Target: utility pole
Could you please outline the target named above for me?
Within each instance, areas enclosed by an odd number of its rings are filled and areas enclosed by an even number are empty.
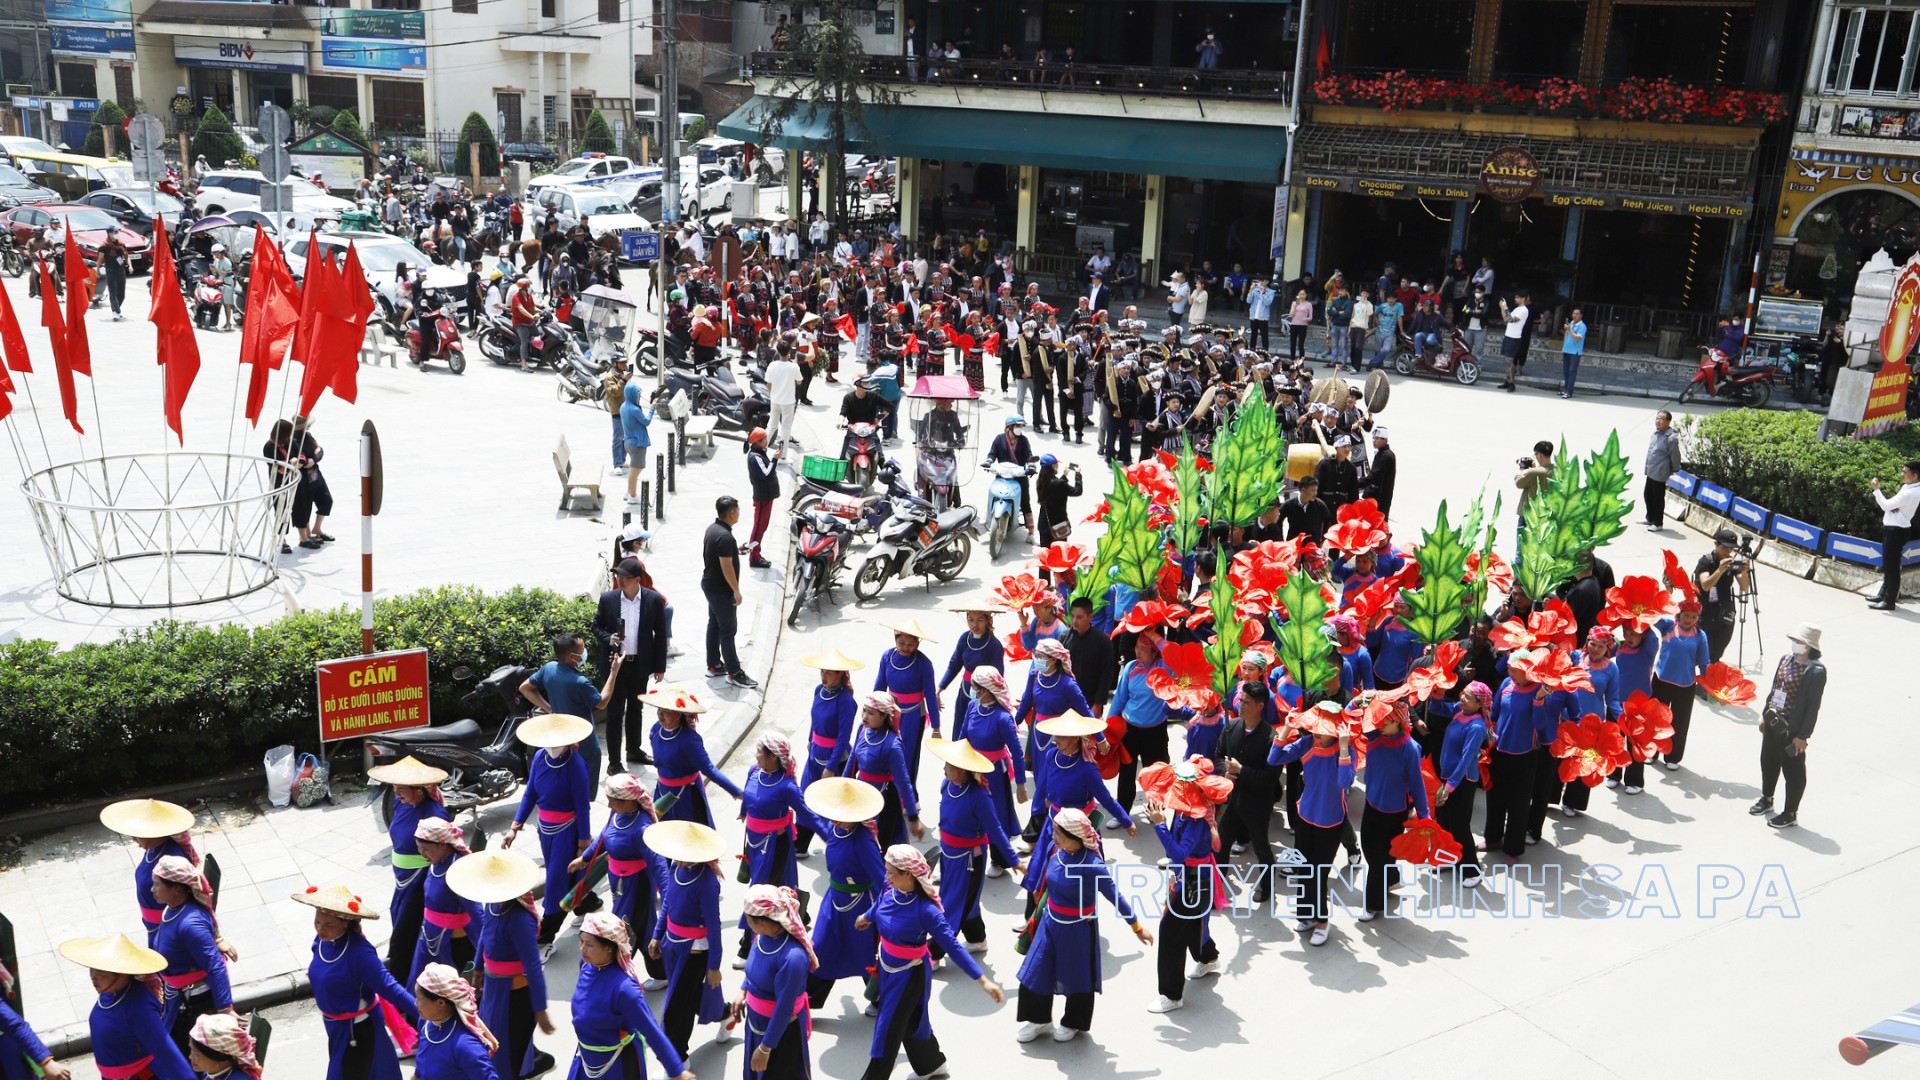
[[[679,167],[677,28],[677,5],[675,0],[662,0],[662,82],[658,111],[662,124],[661,141],[664,170],[662,189],[662,221],[670,224],[678,219],[680,182]]]

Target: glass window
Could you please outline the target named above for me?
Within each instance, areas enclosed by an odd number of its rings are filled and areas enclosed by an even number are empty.
[[[1902,10],[1846,8],[1835,22],[1825,85],[1829,91],[1862,95],[1901,95],[1913,92],[1912,62],[1915,31],[1915,12]]]

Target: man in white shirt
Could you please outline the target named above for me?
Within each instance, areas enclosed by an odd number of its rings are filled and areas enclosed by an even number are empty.
[[[1093,255],[1086,262],[1086,269],[1090,276],[1105,276],[1112,264],[1112,260],[1105,252],[1102,246],[1096,244]]]
[[[1900,490],[1890,497],[1881,492],[1881,483],[1877,477],[1872,482],[1874,498],[1883,512],[1883,537],[1882,546],[1883,580],[1879,596],[1871,598],[1872,609],[1888,611],[1895,610],[1901,584],[1902,557],[1906,544],[1913,538],[1916,511],[1920,506],[1920,458],[1907,461],[1902,471]]]
[[[843,266],[849,265],[853,259],[853,248],[845,233],[841,233],[833,249],[833,259],[836,265]]]
[[[681,241],[682,245],[693,252],[695,259],[704,263],[706,256],[706,249],[704,237],[699,230],[691,225],[683,226]]]
[[[829,227],[824,215],[816,215],[809,228],[809,240],[813,254],[817,255],[825,251],[829,234]]]
[[[801,241],[799,232],[797,228],[789,228],[785,238],[785,249],[783,254],[789,269],[797,267],[801,257]]]
[[[770,413],[768,426],[771,434],[770,448],[777,460],[783,454],[791,433],[797,409],[797,397],[802,375],[799,365],[792,359],[790,353],[782,353],[769,363],[766,372]]]
[[[1530,341],[1530,295],[1523,290],[1515,294],[1515,304],[1510,308],[1504,299],[1500,303],[1500,309],[1505,322],[1505,329],[1502,344],[1502,355],[1507,359],[1507,376],[1501,387],[1508,392],[1515,392],[1515,378],[1524,365]]]

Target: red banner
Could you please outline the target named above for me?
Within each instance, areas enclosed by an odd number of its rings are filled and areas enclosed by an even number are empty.
[[[1876,437],[1898,428],[1907,426],[1908,420],[1905,407],[1910,368],[1909,361],[1889,361],[1875,374],[1864,416],[1856,432],[1857,437],[1864,438]]]
[[[322,743],[429,725],[428,654],[424,648],[324,661],[316,664],[320,734]]]

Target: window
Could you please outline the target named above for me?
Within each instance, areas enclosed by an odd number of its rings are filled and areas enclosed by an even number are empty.
[[[424,131],[425,110],[423,85],[420,81],[376,79],[371,81],[375,127],[382,132],[408,134],[418,134]]]
[[[556,17],[556,0],[541,0],[541,16],[544,18],[552,18]]]
[[[1497,34],[1493,70],[1495,76],[1578,78],[1588,7],[1584,0],[1531,0],[1523,3],[1509,3],[1502,6]]]
[[[1865,95],[1902,95],[1914,92],[1913,66],[1914,62],[1915,14],[1912,10],[1843,8],[1834,22],[1834,35],[1830,48],[1825,87],[1829,92]]]
[[[357,119],[359,111],[358,81],[356,76],[326,76],[317,74],[308,76],[308,98],[310,106],[316,109],[324,107],[335,110],[350,109],[355,111]]]
[[[621,0],[599,0],[598,9],[600,23],[616,23],[622,20],[621,8]]]
[[[453,13],[466,14],[478,14],[478,0],[452,0],[451,9]]]
[[[135,112],[134,103],[135,98],[132,67],[124,65],[118,65],[113,68],[115,87],[115,100],[122,110],[130,115]]]
[[[97,97],[97,83],[95,66],[91,63],[60,63],[56,65],[61,94],[69,97],[88,98]]]
[[[522,140],[521,97],[520,93],[496,93],[496,109],[500,123],[499,139],[503,142],[516,142]]]

